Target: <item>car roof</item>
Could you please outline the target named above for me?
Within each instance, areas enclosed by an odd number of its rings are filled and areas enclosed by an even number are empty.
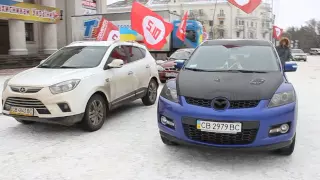
[[[195,50],[195,48],[182,48],[184,49],[179,49],[175,51],[177,52],[182,51],[186,51],[191,52]]]
[[[301,49],[291,49],[294,50],[303,50]]]
[[[110,46],[114,44],[127,45],[132,45],[142,48],[146,49],[144,45],[131,41],[76,41],[71,43],[70,44],[66,46],[68,47],[79,46]]]
[[[273,45],[270,41],[266,40],[250,39],[217,39],[215,40],[207,40],[202,43],[201,46],[206,46],[223,45],[235,45],[242,46],[246,45],[251,46],[273,46]]]

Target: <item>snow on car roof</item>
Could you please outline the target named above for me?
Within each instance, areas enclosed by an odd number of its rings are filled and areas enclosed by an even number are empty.
[[[77,41],[73,42],[71,44],[67,45],[68,47],[75,46],[109,46],[113,44],[115,42],[113,41]]]

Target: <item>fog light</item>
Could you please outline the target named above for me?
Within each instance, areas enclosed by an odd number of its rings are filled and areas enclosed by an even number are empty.
[[[290,126],[287,124],[283,124],[277,127],[275,127],[269,130],[269,133],[272,134],[277,134],[275,133],[281,134],[279,133],[283,134],[287,133],[289,130]]]
[[[165,116],[161,116],[160,119],[161,123],[166,126],[169,126],[167,125],[174,127],[175,126],[174,122],[166,118]]]
[[[68,104],[66,103],[58,103],[58,105],[62,112],[71,112],[71,110]]]
[[[289,129],[289,125],[287,124],[283,124],[280,126],[281,132],[282,133],[287,133]]]

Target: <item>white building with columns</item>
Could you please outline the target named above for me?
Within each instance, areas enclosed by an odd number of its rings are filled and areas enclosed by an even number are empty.
[[[204,26],[210,38],[215,38],[248,39],[264,39],[271,40],[272,36],[272,24],[273,19],[272,6],[272,0],[264,0],[258,8],[250,14],[246,14],[239,9],[227,2],[227,0],[137,0],[155,10],[162,10],[167,9],[178,14],[183,15],[185,11],[189,11],[189,19],[192,18],[201,22]],[[132,2],[132,0],[117,0],[119,1],[107,6],[107,12],[112,13],[122,11],[130,11]]]
[[[81,15],[91,13],[100,13],[105,12],[106,6],[106,0],[14,0],[15,2],[29,3],[36,4],[34,5],[56,8],[60,9],[62,13],[61,19],[56,23],[39,22],[38,20],[26,20],[16,19],[12,14],[17,13],[16,9],[13,13],[12,9],[7,7],[12,7],[7,4],[13,1],[11,0],[0,0],[0,54],[21,55],[45,53],[43,54],[50,54],[62,47],[72,42],[71,37],[71,16],[76,15]],[[2,13],[6,10],[7,12],[11,10],[11,15]],[[23,11],[19,11],[20,14]]]

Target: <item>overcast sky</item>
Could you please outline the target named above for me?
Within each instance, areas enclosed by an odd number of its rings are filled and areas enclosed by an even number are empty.
[[[316,19],[320,20],[320,0],[274,0],[274,12],[276,16],[276,19],[275,24],[280,27],[285,29],[291,26],[299,26],[303,25],[306,21],[312,18],[316,18]],[[107,0],[107,4],[111,4],[118,1],[122,1],[120,0]],[[273,1],[271,0],[265,0],[263,1],[269,2]]]
[[[276,15],[276,19],[275,24],[283,28],[287,28],[292,25],[296,26],[300,26],[304,24],[304,22],[312,18],[316,18],[316,19],[320,20],[320,0],[274,0],[274,12]]]

